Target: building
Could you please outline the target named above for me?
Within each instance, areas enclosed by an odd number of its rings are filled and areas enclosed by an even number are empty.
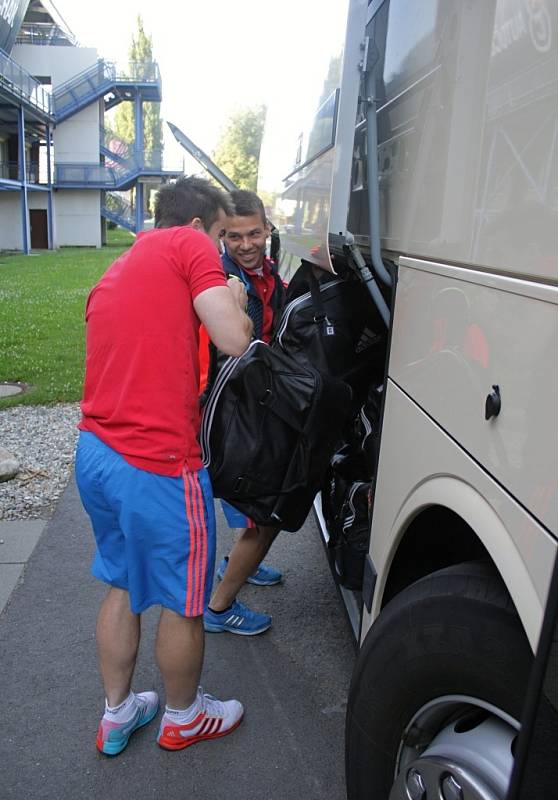
[[[32,249],[103,245],[106,220],[110,220],[134,232],[141,230],[145,223],[144,200],[146,188],[178,175],[182,170],[163,170],[162,151],[145,152],[143,144],[143,103],[161,101],[161,79],[156,62],[130,64],[126,71],[119,71],[114,64],[99,57],[96,49],[80,47],[53,5],[46,0],[0,0],[0,249],[28,252]],[[135,136],[132,144],[123,142],[105,131],[105,113],[122,102],[134,102]],[[128,196],[136,198],[133,208]]]

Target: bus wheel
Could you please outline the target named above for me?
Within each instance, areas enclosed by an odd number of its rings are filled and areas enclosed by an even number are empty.
[[[513,750],[532,659],[530,647],[506,588],[490,564],[471,562],[446,568],[424,578],[400,593],[386,606],[370,630],[359,653],[351,681],[346,724],[346,772],[348,800],[505,800],[513,762]]]

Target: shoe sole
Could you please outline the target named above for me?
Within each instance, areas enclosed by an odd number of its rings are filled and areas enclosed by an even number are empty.
[[[154,719],[159,709],[159,704],[151,714],[151,715],[145,719],[131,731],[124,742],[117,742],[113,743],[109,742],[102,742],[100,747],[99,740],[96,741],[97,749],[103,754],[109,756],[114,756],[120,754],[128,745],[130,737],[138,730],[146,725]]]
[[[259,628],[260,629],[250,631],[240,630],[236,628],[213,625],[204,621],[204,628],[205,632],[214,633],[221,633],[225,632],[235,634],[237,635],[250,636],[258,635],[268,630],[271,626],[271,622],[263,627]]]
[[[281,583],[282,577],[275,580],[271,580],[261,581],[252,577],[246,579],[246,583],[259,586],[273,586]]]
[[[279,577],[278,579],[270,581],[262,581],[254,578],[250,576],[246,580],[245,582],[253,585],[262,586],[272,586],[277,585],[282,582],[282,577]],[[217,576],[219,580],[223,580],[224,574],[217,572]]]
[[[225,731],[216,732],[218,733],[203,734],[180,740],[178,743],[168,743],[165,741],[157,740],[158,745],[163,749],[173,751],[182,750],[201,741],[224,737],[234,731],[241,723],[244,715],[242,715],[233,726],[232,726]]]

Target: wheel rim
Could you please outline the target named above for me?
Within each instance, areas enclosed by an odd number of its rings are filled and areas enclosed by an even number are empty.
[[[513,746],[519,730],[519,723],[503,711],[479,699],[458,695],[439,697],[425,705],[415,714],[403,733],[397,758],[395,781],[388,800],[505,800],[513,766]]]

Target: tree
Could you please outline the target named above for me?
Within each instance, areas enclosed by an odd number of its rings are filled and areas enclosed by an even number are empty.
[[[145,33],[142,18],[138,15],[136,33],[132,35],[132,40],[129,50],[129,72],[131,77],[137,77],[145,75],[147,70],[149,75],[150,65],[154,65],[152,38]],[[162,125],[159,103],[143,103],[143,114],[144,140],[141,145],[147,154],[162,150]],[[124,102],[119,105],[116,111],[114,124],[116,133],[120,138],[129,143],[134,141],[135,134],[134,105],[130,102]]]
[[[232,113],[212,156],[215,162],[239,188],[255,191],[257,186],[258,167],[266,114],[266,108],[264,104],[258,106],[241,108]]]

